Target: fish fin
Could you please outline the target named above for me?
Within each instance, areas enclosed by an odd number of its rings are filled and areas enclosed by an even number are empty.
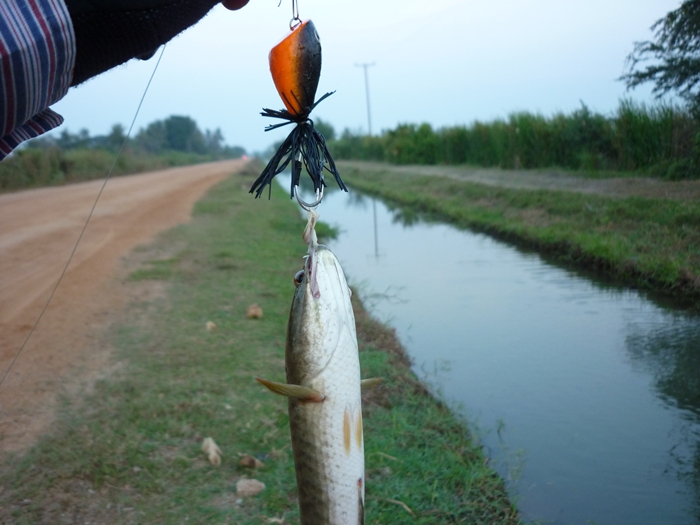
[[[364,391],[375,387],[383,382],[383,378],[379,377],[374,377],[376,378],[368,378],[360,381],[361,389]]]
[[[304,401],[321,402],[326,398],[321,393],[311,388],[299,385],[294,385],[269,381],[255,376],[256,380],[274,393],[287,397],[299,399]]]

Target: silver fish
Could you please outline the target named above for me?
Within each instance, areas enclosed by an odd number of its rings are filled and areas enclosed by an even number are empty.
[[[311,211],[304,237],[310,247],[304,268],[295,278],[296,288],[289,318],[285,358],[288,384],[277,383],[255,378],[274,392],[288,397],[291,435],[295,464],[302,525],[352,525],[364,523],[364,453],[361,396],[360,367],[354,315],[350,299],[351,293],[338,260],[328,248],[317,244],[314,227],[317,215]],[[367,380],[374,385],[377,380]]]

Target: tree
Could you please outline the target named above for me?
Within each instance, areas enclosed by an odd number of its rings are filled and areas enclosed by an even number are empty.
[[[140,131],[136,138],[137,146],[147,151],[155,153],[170,150],[185,152],[207,153],[204,136],[193,119],[187,116],[177,116],[173,115],[164,120],[155,121]]]
[[[696,107],[700,107],[700,0],[685,0],[678,9],[672,11],[652,25],[651,30],[654,31],[655,41],[635,42],[634,51],[627,57],[628,73],[621,77],[629,89],[648,82],[654,83],[653,94],[660,96],[674,90]]]
[[[213,132],[207,128],[204,135],[204,140],[205,148],[208,153],[217,154],[221,152],[223,148],[224,138],[220,128],[216,128]]]
[[[153,153],[158,153],[166,149],[166,132],[164,122],[161,120],[150,123],[145,129],[141,129],[136,138],[136,144],[145,151]]]
[[[326,141],[330,141],[335,140],[336,136],[333,126],[329,123],[317,117],[314,121],[314,127],[325,137]]]
[[[72,134],[67,130],[63,130],[56,142],[58,146],[63,149],[75,149],[89,147],[90,137],[88,129],[82,129],[76,134]]]
[[[180,116],[172,115],[164,121],[166,136],[166,142],[168,149],[179,151],[188,152],[205,153],[204,138],[195,121],[191,118],[187,116]]]
[[[126,134],[125,129],[122,124],[118,123],[113,125],[111,130],[109,134],[105,138],[106,145],[111,149],[115,150],[119,150],[125,142],[126,138]]]

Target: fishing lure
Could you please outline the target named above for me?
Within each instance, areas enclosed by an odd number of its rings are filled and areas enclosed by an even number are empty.
[[[320,203],[325,185],[324,170],[332,174],[341,189],[347,191],[328,149],[324,137],[315,127],[309,115],[318,104],[335,92],[328,92],[314,102],[321,69],[321,46],[320,39],[313,22],[309,20],[302,22],[296,13],[290,25],[291,33],[272,49],[269,55],[270,69],[275,86],[285,106],[282,110],[263,109],[260,115],[287,121],[265,127],[266,132],[290,124],[296,124],[295,128],[282,143],[250,190],[258,199],[266,186],[270,185],[273,178],[291,165],[292,176],[290,192],[291,197],[298,196],[296,189],[299,185],[303,164],[312,181],[318,200],[310,206]]]

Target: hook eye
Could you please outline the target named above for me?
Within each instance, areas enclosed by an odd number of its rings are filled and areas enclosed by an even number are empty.
[[[299,193],[298,186],[294,186],[294,194],[296,199],[301,207],[305,210],[310,211],[318,206],[321,202],[323,198],[324,193],[323,192],[323,187],[322,185],[320,191],[316,191],[317,200],[312,203],[308,203],[304,201],[301,197]]]
[[[290,22],[290,30],[293,31],[302,23],[299,13],[298,4],[297,0],[292,0],[292,14],[293,16]]]

